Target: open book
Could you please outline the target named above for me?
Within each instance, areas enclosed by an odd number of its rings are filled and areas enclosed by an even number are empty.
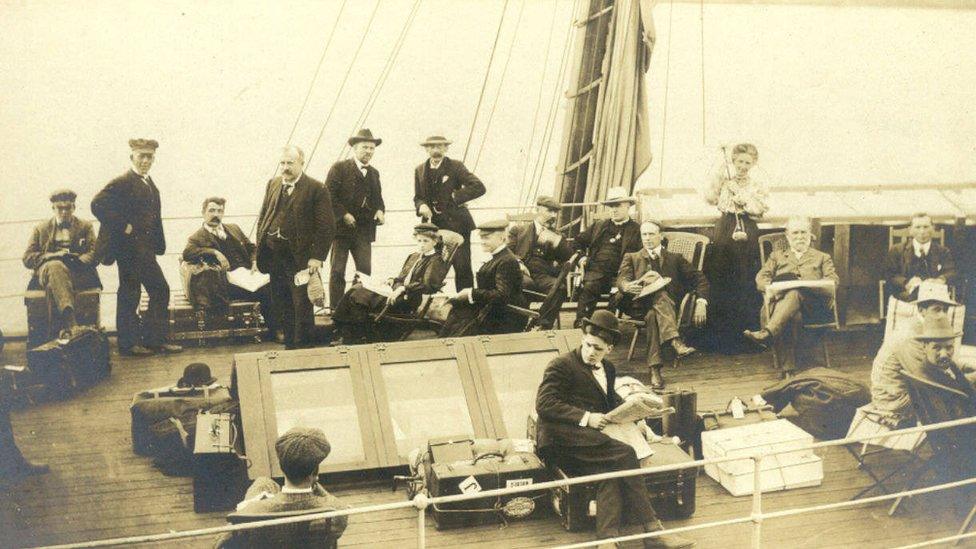
[[[817,290],[825,293],[831,290],[835,287],[835,282],[830,279],[822,279],[818,280],[792,280],[771,282],[767,287],[767,292],[780,293],[799,288],[805,288]]]
[[[357,271],[356,275],[360,284],[366,289],[382,296],[388,298],[393,294],[393,288],[388,285],[384,282],[378,282],[368,275]]]
[[[254,292],[270,282],[270,275],[255,271],[254,273],[249,269],[245,267],[240,267],[227,273],[227,279],[229,283],[244,289],[250,292]]]

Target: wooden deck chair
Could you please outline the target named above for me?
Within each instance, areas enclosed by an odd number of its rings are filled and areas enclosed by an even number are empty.
[[[861,499],[874,490],[889,493],[885,483],[898,475],[910,470],[921,461],[919,453],[925,442],[926,437],[924,432],[905,434],[896,434],[860,443],[845,445],[844,447],[858,462],[857,468],[863,470],[872,479],[872,484],[854,495],[851,500]],[[883,434],[895,430],[882,421],[883,413],[875,410],[868,404],[857,409],[846,437],[857,437]],[[882,476],[875,470],[878,464],[872,464],[866,459],[871,456],[890,452],[909,452],[910,459]]]
[[[377,314],[371,318],[373,324],[382,321],[390,322],[398,326],[401,330],[400,340],[404,340],[416,330],[422,328],[428,328],[437,331],[444,322],[431,317],[430,310],[436,294],[424,294],[421,304],[414,314],[398,314],[389,312],[389,303]],[[443,245],[442,251],[445,261],[450,264],[457,250],[463,242],[463,237],[455,232],[442,229],[437,232],[441,238]],[[441,289],[447,280],[441,282]]]
[[[232,532],[218,541],[215,547],[222,549],[252,549],[275,547],[296,547],[326,549],[335,549],[338,545],[338,537],[332,531],[332,518],[314,520]],[[253,514],[234,512],[225,517],[230,524],[241,524],[288,517],[320,513],[324,511],[323,509],[311,509],[307,510]]]
[[[703,268],[706,248],[711,240],[706,236],[690,232],[664,231],[662,235],[668,251],[682,256],[700,272]],[[690,291],[682,299],[677,309],[677,322],[679,330],[690,325],[694,310],[694,306],[697,295]],[[631,340],[627,357],[628,362],[633,358],[640,333],[646,322],[642,320],[618,314],[621,322],[634,327],[634,332]],[[679,360],[675,359],[674,364],[676,368],[679,364]]]
[[[895,246],[902,244],[911,238],[910,229],[907,225],[903,227],[889,227],[888,250]],[[887,313],[885,305],[888,304],[888,311],[891,307],[892,300],[898,301],[892,296],[886,296],[886,280],[882,278],[878,283],[879,307],[879,319],[885,319]],[[933,231],[932,241],[942,246],[945,241],[945,229],[937,229]],[[950,295],[955,301],[955,288],[949,287]]]

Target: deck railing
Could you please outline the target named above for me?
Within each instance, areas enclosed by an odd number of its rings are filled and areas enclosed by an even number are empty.
[[[472,494],[430,497],[422,493],[415,496],[413,500],[353,508],[250,523],[183,531],[108,539],[52,546],[59,549],[99,547],[158,542],[214,535],[237,531],[325,519],[325,518],[413,508],[417,511],[417,548],[426,548],[426,510],[429,506],[548,490],[554,488],[621,478],[673,471],[748,459],[753,461],[753,490],[751,514],[741,517],[644,533],[559,546],[559,549],[593,547],[603,543],[630,541],[738,524],[752,523],[751,546],[756,549],[762,548],[762,526],[765,521],[792,516],[847,508],[940,491],[976,484],[976,477],[867,498],[764,513],[762,504],[763,494],[760,480],[762,461],[767,457],[784,453],[863,443],[898,435],[918,433],[976,424],[976,417],[961,419],[891,431],[884,433],[812,443],[803,447],[777,450],[760,450],[749,456],[731,456],[698,460],[677,464],[612,472],[569,478],[523,486],[482,491]],[[976,532],[969,533],[960,531],[955,535],[940,538],[902,547],[922,547],[976,537]]]

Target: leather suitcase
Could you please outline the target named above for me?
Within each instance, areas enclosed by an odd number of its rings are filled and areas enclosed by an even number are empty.
[[[235,301],[231,303],[227,312],[222,314],[207,314],[194,308],[181,292],[173,295],[169,309],[169,339],[173,341],[195,341],[201,345],[210,340],[240,337],[258,337],[265,329],[265,323],[261,315],[259,302]],[[144,315],[148,304],[148,298],[144,295],[140,305],[140,315]]]
[[[132,448],[135,454],[146,456],[154,455],[150,426],[160,421],[172,417],[179,417],[188,409],[208,410],[215,406],[231,401],[231,395],[226,387],[216,385],[211,387],[186,389],[176,388],[164,388],[140,392],[134,395],[130,408]]]
[[[533,445],[527,441],[495,440],[463,440],[450,443],[462,445],[464,460],[437,462],[431,456],[438,456],[440,443],[437,439],[430,441],[424,465],[427,491],[432,496],[440,496],[473,493],[501,488],[529,485],[550,479],[549,473],[542,462],[532,451]],[[543,516],[547,501],[547,493],[527,492],[510,496],[486,498],[431,506],[432,516],[437,530],[493,523],[506,523],[512,520],[523,520]]]
[[[28,328],[28,337],[27,348],[31,349],[43,344],[57,336],[57,329],[60,325],[60,314],[54,310],[45,290],[29,290],[24,295],[24,301],[27,312]],[[100,326],[100,289],[92,289],[75,292],[75,305],[76,323],[81,326]]]
[[[50,341],[27,352],[28,366],[33,374],[46,388],[47,393],[56,398],[65,398],[78,391],[83,390],[108,377],[111,370],[108,341],[103,331],[95,328],[79,327],[68,342],[62,344],[55,340]]]
[[[644,475],[653,508],[661,519],[680,519],[687,518],[694,514],[696,505],[696,486],[699,467]],[[551,490],[552,505],[564,528],[569,531],[579,531],[595,528],[597,483],[587,483],[560,487]],[[650,444],[655,453],[641,461],[642,467],[654,467],[694,461],[692,457],[678,446],[671,443],[656,442]],[[558,480],[568,477],[559,467],[553,467],[553,474]]]
[[[227,401],[213,406],[208,410],[202,410],[198,408],[187,408],[177,415],[163,419],[152,424],[149,428],[150,446],[155,465],[173,475],[180,475],[189,474],[191,469],[197,430],[198,416],[205,414],[238,414],[239,407],[236,401]]]
[[[658,395],[664,400],[664,407],[674,407],[675,412],[658,418],[649,418],[645,421],[655,433],[669,438],[678,437],[684,450],[691,451],[696,457],[701,455],[701,445],[700,436],[702,428],[702,418],[697,412],[697,392],[683,389],[665,390]]]
[[[242,456],[242,441],[236,413],[215,413],[201,412],[196,419],[196,427],[193,445],[192,466],[194,505],[194,512],[231,511],[244,497],[248,484],[246,460]]]

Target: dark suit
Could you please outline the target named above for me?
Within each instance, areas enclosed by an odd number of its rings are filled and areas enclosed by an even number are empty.
[[[546,294],[547,298],[543,300],[543,305],[540,309],[539,324],[545,328],[551,328],[555,323],[562,301],[548,298],[550,294],[559,291],[560,273],[563,267],[573,254],[573,248],[566,238],[561,238],[557,244],[549,238],[540,243],[536,222],[515,224],[508,231],[508,246],[528,270],[530,275],[523,277],[523,288]]]
[[[385,205],[383,200],[379,172],[373,166],[366,166],[366,175],[361,171],[353,158],[334,163],[328,173],[325,184],[330,193],[336,224],[336,236],[333,243],[330,274],[330,304],[334,309],[345,292],[345,274],[348,257],[351,253],[357,270],[371,275],[371,244],[376,238],[376,223],[375,216],[378,211],[385,211]],[[348,226],[342,218],[348,213],[356,219],[355,226]]]
[[[441,331],[441,337],[450,337],[466,335],[520,332],[524,329],[525,320],[518,314],[508,310],[507,305],[511,304],[524,307],[526,303],[522,291],[522,276],[517,257],[506,247],[496,253],[476,273],[477,288],[471,290],[473,304],[466,300],[452,300],[452,308]]]
[[[950,285],[955,284],[957,275],[955,263],[951,251],[947,248],[932,241],[927,255],[923,258],[916,257],[912,239],[908,239],[903,243],[893,247],[888,252],[884,265],[886,284],[886,293],[904,301],[911,301],[917,298],[917,288],[911,292],[905,292],[905,285],[912,278],[917,276],[923,280],[930,279],[940,279]]]
[[[307,294],[307,285],[295,286],[293,280],[296,273],[307,268],[309,259],[326,260],[335,232],[335,223],[329,192],[322,184],[303,173],[297,180],[290,196],[284,192],[281,178],[277,177],[269,181],[257,223],[257,264],[260,271],[271,275],[271,292],[275,313],[282,323],[286,346],[291,347],[307,346],[314,324],[313,308]],[[278,223],[276,234],[269,234],[271,227]]]
[[[92,199],[91,211],[101,223],[95,257],[101,257],[102,264],[109,265],[118,260],[119,283],[116,320],[119,348],[125,350],[137,344],[144,344],[151,347],[164,344],[168,333],[167,319],[170,289],[155,256],[165,253],[165,241],[162,224],[159,192],[149,176],[146,180],[130,169],[126,174],[114,179]],[[140,323],[137,314],[141,291],[140,286],[144,287],[150,298],[140,334]],[[127,225],[133,227],[130,234],[124,233]]]
[[[547,367],[537,393],[536,410],[539,417],[537,427],[537,445],[540,456],[563,469],[568,474],[576,476],[639,468],[639,464],[634,450],[631,446],[615,440],[594,428],[579,426],[586,412],[607,413],[622,402],[613,389],[616,377],[614,365],[605,359],[603,365],[609,390],[605,392],[597,382],[591,367],[583,361],[580,349],[553,358]],[[600,482],[597,494],[597,536],[601,538],[616,536],[626,508],[629,517],[641,523],[649,523],[656,519],[642,476]]]
[[[68,307],[74,307],[74,291],[101,287],[94,261],[95,233],[91,223],[72,216],[67,227],[70,242],[67,249],[72,255],[67,258],[43,259],[44,254],[56,252],[60,249],[57,239],[57,221],[53,219],[41,223],[34,227],[23,258],[24,266],[34,272],[28,286],[28,290],[39,289],[48,290],[59,312]]]
[[[649,365],[663,365],[661,345],[679,336],[676,307],[690,290],[694,292],[697,298],[708,299],[709,286],[705,275],[693,267],[682,255],[671,253],[662,247],[660,257],[653,261],[649,251],[645,248],[637,252],[625,254],[620,266],[617,281],[619,307],[630,316],[636,318],[643,318],[647,335],[648,352],[647,359]],[[625,286],[652,270],[672,280],[667,286],[651,295],[638,300],[633,299],[634,295],[625,292]]]
[[[590,318],[602,293],[608,292],[614,284],[624,254],[639,251],[643,246],[641,241],[639,224],[630,219],[619,225],[608,218],[594,222],[577,236],[574,242],[574,248],[587,257],[582,284],[579,293],[576,323],[579,324],[583,318]]]
[[[222,240],[202,226],[190,236],[182,254],[184,261],[192,263],[220,264],[216,258],[218,251],[227,258],[230,272],[241,267],[249,269],[253,263],[256,247],[238,225],[225,223],[223,225],[226,237]],[[272,335],[279,324],[272,311],[270,284],[252,292],[228,283],[224,271],[207,270],[191,278],[192,298],[194,306],[209,307],[216,307],[218,311],[223,310],[229,301],[239,300],[260,302],[262,314]],[[194,282],[198,276],[204,278],[199,285]]]
[[[433,213],[433,217],[430,221],[440,228],[455,232],[464,237],[464,242],[455,253],[452,262],[455,273],[455,285],[457,290],[472,287],[474,279],[471,263],[470,234],[475,225],[466,203],[485,194],[486,190],[480,179],[466,168],[462,162],[444,157],[437,170],[431,171],[429,159],[415,168],[415,193],[414,198],[415,208],[419,209],[421,205],[427,205]]]

